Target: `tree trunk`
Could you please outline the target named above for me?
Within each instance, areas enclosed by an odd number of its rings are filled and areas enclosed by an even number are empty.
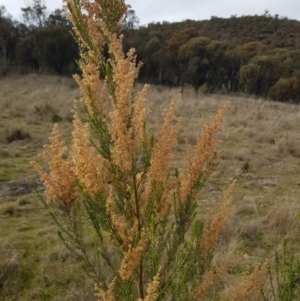
[[[6,44],[4,40],[3,35],[1,38],[2,54],[3,63],[6,64],[7,60],[7,49]]]

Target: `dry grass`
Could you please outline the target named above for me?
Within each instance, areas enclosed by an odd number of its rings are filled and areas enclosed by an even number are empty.
[[[174,149],[179,167],[184,153],[185,138],[193,145],[196,140],[196,134],[205,122],[227,101],[231,102],[222,131],[218,137],[224,141],[221,145],[224,151],[220,158],[216,170],[203,190],[199,200],[203,206],[199,216],[206,219],[207,213],[213,212],[221,194],[232,179],[237,179],[230,216],[222,233],[214,261],[217,266],[227,261],[231,262],[223,278],[223,284],[228,290],[237,282],[239,274],[248,275],[256,264],[273,255],[275,250],[281,248],[283,239],[288,238],[294,251],[299,256],[300,250],[297,214],[299,210],[300,175],[300,106],[250,99],[219,96],[196,95],[191,91],[186,91],[178,105],[177,115],[182,117],[181,126],[178,138],[180,144]],[[58,246],[58,240],[54,236],[55,228],[42,205],[32,195],[11,197],[2,195],[0,190],[0,254],[4,254],[0,266],[0,293],[4,300],[58,300],[59,296],[64,300],[92,300],[93,290],[77,268],[73,258],[63,248]],[[26,178],[34,172],[29,162],[34,159],[47,141],[53,125],[53,113],[61,117],[60,128],[64,137],[68,137],[71,130],[70,115],[73,100],[79,97],[79,91],[72,79],[47,76],[30,75],[19,77],[8,77],[0,80],[0,182]],[[160,114],[179,89],[170,89],[159,87],[150,87],[148,105],[152,112],[148,121],[150,128],[154,128],[161,119]],[[8,142],[6,137],[18,129],[30,135],[31,139]]]
[[[62,118],[61,125],[63,135],[68,135],[72,127],[70,120],[70,110],[74,99],[79,97],[79,92],[73,79],[47,76],[33,75],[18,77],[9,77],[1,79],[0,102],[0,128],[1,158],[5,158],[5,160],[0,160],[0,182],[12,180],[24,177],[33,173],[33,168],[29,163],[31,159],[35,159],[37,154],[48,140],[48,135],[52,128],[55,114]],[[8,137],[17,131],[21,131],[26,134],[30,135],[30,139],[17,139],[8,144]]]

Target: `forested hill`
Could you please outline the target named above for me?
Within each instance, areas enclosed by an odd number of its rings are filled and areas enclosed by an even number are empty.
[[[233,16],[229,19],[212,16],[210,20],[196,21],[192,20],[188,20],[180,22],[171,23],[167,22],[159,23],[152,23],[145,27],[141,27],[139,31],[146,32],[150,30],[156,30],[163,34],[165,39],[169,39],[175,33],[184,29],[191,28],[195,29],[198,36],[205,36],[215,40],[231,42],[237,45],[241,45],[248,42],[258,41],[273,48],[284,48],[295,49],[300,47],[300,22],[296,20],[291,20],[287,18],[282,18],[277,15],[273,16],[266,14],[265,15],[247,16],[238,17]]]
[[[209,20],[197,21],[189,20],[171,23],[167,22],[157,23],[151,23],[146,26],[138,26],[137,19],[134,11],[130,9],[128,17],[124,23],[123,40],[125,51],[132,47],[136,48],[138,60],[143,62],[138,81],[155,84],[184,87],[189,85],[206,93],[220,92],[225,93],[244,93],[281,101],[300,102],[300,22],[277,16],[271,16],[267,12],[263,15],[223,18],[213,17]],[[46,16],[42,7],[35,11],[35,7],[29,7],[25,9],[28,19],[26,24],[15,22],[0,7],[0,74],[6,74],[11,66],[18,66],[18,72],[41,72],[70,75],[78,71],[75,61],[78,57],[78,49],[70,34],[71,25],[65,18],[62,10],[57,10]]]
[[[181,85],[190,84],[196,89],[200,88],[205,92],[212,92],[218,90],[234,92],[243,92],[271,98],[282,101],[291,100],[299,102],[300,68],[300,21],[265,14],[260,16],[247,16],[239,17],[233,16],[228,19],[213,17],[209,20],[199,21],[189,20],[173,23],[164,22],[160,23],[153,23],[134,29],[127,29],[124,33],[125,37],[124,42],[125,48],[136,47],[138,56],[144,64],[141,74],[141,81],[151,82],[170,85]]]

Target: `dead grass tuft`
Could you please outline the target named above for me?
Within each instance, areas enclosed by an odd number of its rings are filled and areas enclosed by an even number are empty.
[[[267,231],[271,233],[272,231],[276,236],[283,237],[293,237],[299,234],[298,223],[298,214],[299,208],[298,204],[293,204],[286,200],[280,205],[274,206],[270,211],[267,216],[264,217],[263,222]],[[272,237],[270,234],[269,238],[272,239]]]
[[[11,143],[15,141],[26,140],[30,141],[31,140],[31,136],[28,132],[24,132],[24,131],[20,129],[15,129],[17,130],[13,130],[10,134],[7,135],[6,139],[8,143]]]

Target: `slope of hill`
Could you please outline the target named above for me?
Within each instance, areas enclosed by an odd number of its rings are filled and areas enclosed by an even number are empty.
[[[233,179],[237,179],[232,210],[223,232],[214,261],[219,264],[230,261],[221,287],[229,287],[241,275],[249,274],[254,265],[273,255],[275,250],[281,249],[283,239],[288,239],[293,250],[299,254],[299,237],[297,213],[300,209],[298,198],[300,191],[300,138],[299,134],[300,120],[300,106],[252,99],[196,94],[191,90],[187,90],[178,105],[177,115],[183,118],[178,138],[179,145],[174,149],[178,165],[182,164],[186,137],[191,144],[195,143],[196,134],[224,102],[231,101],[222,131],[218,137],[224,141],[220,146],[224,151],[219,160],[216,170],[204,188],[199,200],[203,209],[199,214],[199,218],[208,219],[208,213],[213,211],[223,191]],[[9,77],[0,80],[0,226],[0,300],[93,300],[93,290],[83,273],[77,266],[74,258],[60,243],[55,233],[56,229],[44,206],[28,189],[28,183],[36,179],[30,160],[37,160],[37,155],[47,140],[54,122],[58,122],[64,138],[68,138],[72,129],[71,117],[72,101],[79,96],[77,87],[72,79],[50,76],[27,75],[18,77]],[[148,106],[152,111],[147,123],[151,130],[160,119],[160,114],[171,98],[179,92],[178,88],[169,89],[161,87],[151,87],[149,94]]]

